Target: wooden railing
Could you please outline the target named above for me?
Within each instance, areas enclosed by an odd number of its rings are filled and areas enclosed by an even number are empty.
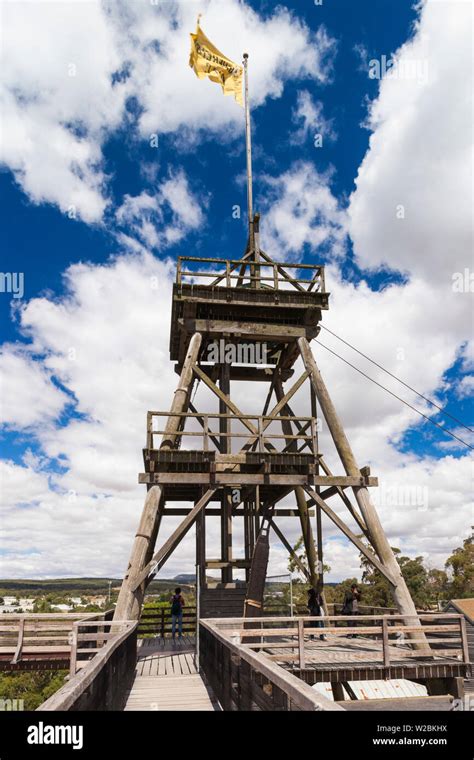
[[[344,662],[344,652],[335,650],[334,643],[345,644],[348,635],[375,642],[374,648],[364,647],[362,652],[353,651],[347,652],[347,660],[355,663],[359,660],[368,663],[388,667],[395,662],[418,662],[421,657],[435,657],[438,664],[451,663],[470,665],[465,623],[463,615],[438,613],[414,616],[392,615],[368,615],[307,617],[269,617],[213,620],[214,627],[224,635],[247,650],[264,651],[268,659],[292,664],[303,670],[308,664],[322,662],[321,652],[324,652],[324,662]],[[427,645],[424,651],[412,648],[413,644]],[[319,640],[320,634],[329,638],[325,641]],[[320,623],[323,627],[312,627]]]
[[[171,613],[171,606],[167,606],[153,609],[144,608],[141,615],[137,631],[139,637],[156,636],[165,637],[171,635],[172,626]],[[196,631],[196,606],[185,606],[183,610],[183,633],[192,634]]]
[[[79,669],[84,666],[99,652],[110,643],[130,631],[136,627],[136,621],[110,621],[98,620],[92,621],[80,620],[73,623],[71,632],[69,633],[70,655],[70,676],[74,676]]]
[[[0,616],[0,659],[16,666],[23,660],[48,659],[69,659],[71,648],[70,635],[75,623],[79,621],[85,621],[96,626],[101,623],[108,612],[100,613],[8,613]]]
[[[386,607],[370,605],[363,605],[359,604],[359,614],[368,615],[392,615],[397,613],[399,611],[394,607]],[[332,603],[328,605],[328,613],[341,616],[344,605],[341,603]]]
[[[218,258],[210,258],[179,256],[177,264],[176,284],[180,286],[185,283],[194,284],[196,280],[205,285],[219,285],[224,287],[243,286],[247,281],[250,285],[263,283],[264,287],[279,290],[291,288],[306,292],[325,292],[324,265],[299,264],[282,262],[270,262],[262,260],[257,264],[247,261]],[[242,275],[241,270],[243,262],[249,268],[249,272]],[[287,270],[291,270],[296,274],[301,271],[305,277],[292,276]],[[207,267],[200,270],[192,267],[200,262]],[[210,266],[216,263],[221,271],[212,271]],[[191,266],[190,268],[185,268],[185,262]]]
[[[274,603],[267,600],[264,603],[263,616],[288,616],[290,604]],[[359,605],[359,613],[366,615],[391,615],[397,613],[397,609],[393,608],[367,605]],[[307,604],[294,602],[293,607],[293,616],[304,616],[308,614]],[[342,615],[343,603],[328,603],[327,607],[329,615]]]
[[[137,649],[136,621],[121,623],[114,622],[113,636],[104,641],[103,646],[76,672],[71,674],[66,683],[37,709],[41,711],[61,711],[122,710],[133,681],[136,667]],[[96,637],[104,638],[104,632],[96,633]],[[121,629],[116,633],[115,628]]]
[[[232,451],[232,441],[238,439],[252,440],[248,450],[268,453],[277,455],[288,452],[301,453],[306,447],[310,453],[317,452],[317,420],[313,417],[246,415],[223,413],[198,413],[184,412],[172,414],[167,411],[148,411],[147,416],[147,449],[154,449],[154,437],[166,435],[166,431],[162,429],[154,429],[153,423],[154,419],[163,417],[168,419],[172,417],[180,418],[183,427],[188,422],[197,421],[201,425],[194,430],[180,430],[173,434],[180,446],[183,442],[183,438],[188,437],[201,439],[198,448],[204,451],[215,450],[219,451],[219,442],[222,437],[229,439],[228,451]],[[290,435],[268,430],[272,423],[280,424],[285,421],[296,424],[299,433]],[[211,431],[209,424],[209,420],[215,420],[219,423],[221,419],[229,421],[229,432]],[[248,429],[238,432],[230,429],[232,422],[241,423],[242,428]],[[254,430],[256,431],[252,436],[248,434]],[[285,443],[278,448],[278,444]]]
[[[261,654],[257,653],[242,645],[216,626],[216,620],[201,620],[199,628],[199,654],[200,670],[212,688],[223,709],[227,711],[237,710],[242,711],[258,710],[263,711],[303,711],[342,710],[343,708],[318,693],[307,684]]]

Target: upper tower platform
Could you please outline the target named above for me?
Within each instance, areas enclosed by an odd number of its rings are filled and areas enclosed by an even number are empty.
[[[250,250],[239,260],[182,256],[178,258],[176,280],[173,289],[170,340],[170,360],[177,362],[176,372],[180,371],[192,335],[196,332],[203,334],[203,351],[210,342],[223,338],[237,345],[266,342],[266,364],[276,364],[278,360],[282,371],[289,371],[298,353],[291,349],[299,337],[303,336],[310,340],[318,334],[322,310],[328,310],[329,293],[325,292],[324,266],[273,261],[265,252]],[[243,368],[233,367],[233,379],[248,379],[248,375]]]

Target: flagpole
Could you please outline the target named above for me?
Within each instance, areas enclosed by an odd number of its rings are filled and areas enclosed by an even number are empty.
[[[249,231],[249,245],[250,249],[254,248],[253,212],[252,177],[251,133],[249,104],[248,81],[248,53],[243,53],[244,80],[244,95],[245,117],[246,145],[247,177],[247,207]]]

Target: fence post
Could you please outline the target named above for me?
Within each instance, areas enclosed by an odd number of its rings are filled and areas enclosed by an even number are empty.
[[[241,658],[239,662],[239,711],[251,711],[252,703],[252,670],[250,665],[245,660]]]
[[[19,626],[17,644],[13,659],[12,660],[12,664],[16,664],[21,658],[21,654],[23,643],[25,618],[20,618],[19,622]]]
[[[384,667],[390,667],[390,654],[389,650],[388,629],[388,625],[386,616],[382,616],[382,635],[383,657]]]
[[[258,449],[259,453],[263,453],[264,449],[264,439],[262,425],[262,419],[263,418],[259,417],[257,418],[258,422],[258,442],[259,440]]]
[[[161,606],[161,629],[160,634],[163,639],[165,638],[165,608]]]
[[[301,617],[298,620],[298,639],[299,661],[299,665],[300,669],[305,669],[305,663],[304,640],[304,621]]]
[[[461,639],[463,659],[463,663],[470,663],[470,656],[468,646],[467,637],[466,624],[464,616],[460,616],[459,620],[460,628]]]
[[[222,675],[222,706],[224,711],[230,711],[232,702],[231,697],[232,682],[231,651],[219,641],[220,657],[220,672]]]
[[[76,672],[77,656],[78,638],[77,640],[79,622],[74,622],[70,634],[71,639],[70,641],[71,645],[70,664],[70,677],[73,677]]]
[[[195,567],[196,577],[196,613],[195,636],[195,646],[196,652],[195,656],[196,662],[196,667],[198,674],[200,671],[200,628],[199,624],[200,616],[200,568],[197,562]]]

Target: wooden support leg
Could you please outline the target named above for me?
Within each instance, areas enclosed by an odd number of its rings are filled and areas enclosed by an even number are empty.
[[[311,587],[317,588],[319,578],[317,568],[317,561],[316,550],[309,512],[304,491],[302,487],[298,487],[294,490],[297,502],[301,526],[308,564]]]
[[[386,536],[375,508],[365,487],[354,487],[354,494],[370,535],[372,544],[380,559],[394,580],[393,593],[399,612],[404,615],[414,616],[411,625],[421,625],[418,619],[415,606],[394,554]],[[315,392],[342,463],[348,475],[361,475],[351,448],[314,358],[307,340],[302,337],[297,340],[305,368],[309,373]],[[412,645],[419,650],[430,651],[429,644],[422,643]],[[420,633],[415,636],[424,639],[424,634]]]
[[[223,562],[230,562],[232,559],[232,505],[230,488],[222,488],[221,505],[221,557]],[[220,442],[220,449],[221,453],[230,453],[230,439],[226,436],[230,431],[230,420],[227,418],[221,418],[219,422],[221,435]],[[227,363],[220,366],[220,389],[226,396],[230,396],[230,365]],[[233,576],[232,566],[228,566],[221,569],[221,578],[223,583],[232,582]],[[221,398],[219,401],[219,412],[224,414],[227,410],[225,403]]]
[[[344,701],[345,697],[344,691],[343,688],[343,684],[340,682],[333,682],[332,684],[331,682],[331,687],[334,699],[334,701]]]
[[[199,586],[202,591],[206,586],[206,568],[205,564],[206,560],[206,546],[205,539],[206,541],[205,526],[205,511],[203,508],[196,519],[196,555],[197,571],[199,574]]]
[[[318,583],[317,560],[316,551],[306,498],[304,491],[302,487],[296,487],[295,493],[301,525],[303,538],[309,570],[309,577],[311,585],[316,588]],[[284,390],[280,379],[278,376],[274,381],[275,393],[279,404],[284,397]],[[289,436],[293,433],[290,420],[282,420],[281,424],[284,436]],[[286,443],[291,444],[291,437]],[[282,412],[285,411],[283,406]]]
[[[145,565],[151,560],[158,535],[163,515],[164,505],[163,491],[162,493],[155,522],[149,544],[145,561]]]
[[[162,488],[154,485],[147,494],[139,526],[133,544],[128,566],[121,587],[113,619],[120,620],[135,620],[139,619],[145,591],[145,581],[133,591],[134,579],[146,564],[149,555],[153,537],[156,533],[156,521],[162,497]],[[184,411],[188,398],[189,387],[193,379],[193,366],[198,358],[202,337],[200,333],[195,333],[191,339],[177,388],[175,392],[164,434],[160,448],[172,448],[175,444],[181,418],[171,415]]]

